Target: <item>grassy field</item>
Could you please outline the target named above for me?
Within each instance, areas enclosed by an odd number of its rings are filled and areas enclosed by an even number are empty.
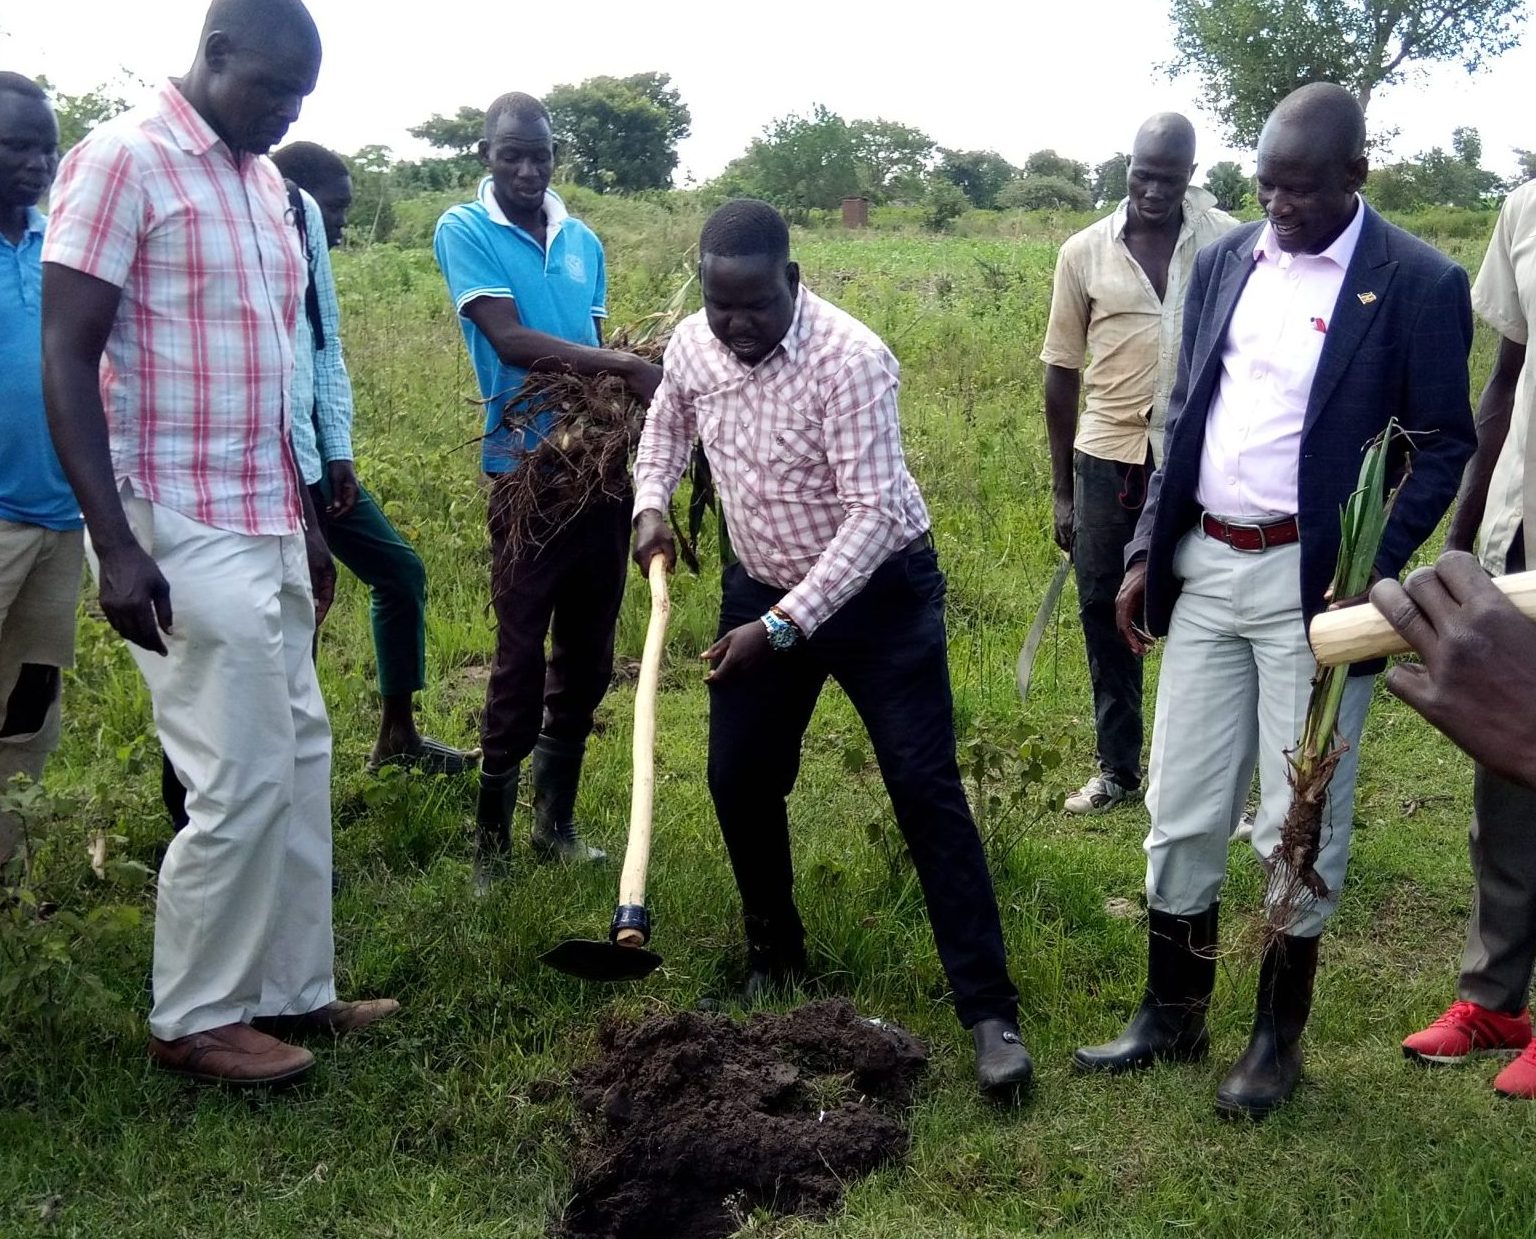
[[[796,243],[810,285],[867,320],[902,358],[908,457],[929,501],[949,582],[952,667],[965,763],[994,772],[977,785],[1039,1087],[1025,1108],[999,1112],[973,1095],[968,1039],[953,1019],[921,905],[852,710],[831,688],[814,719],[794,804],[800,894],[818,968],[865,1013],[898,1020],[930,1040],[934,1067],[914,1109],[910,1159],[851,1188],[844,1211],[825,1223],[744,1216],[742,1234],[763,1236],[1246,1235],[1503,1236],[1531,1233],[1536,1212],[1536,1108],[1496,1101],[1487,1067],[1427,1074],[1406,1065],[1396,1043],[1449,1000],[1470,894],[1464,843],[1470,784],[1468,763],[1392,700],[1378,700],[1365,743],[1353,874],[1324,953],[1305,1084],[1291,1106],[1262,1127],[1217,1124],[1212,1093],[1247,1038],[1255,980],[1259,869],[1247,850],[1232,853],[1210,1063],[1115,1081],[1072,1077],[1070,1049],[1115,1034],[1138,999],[1144,965],[1142,808],[1083,823],[1049,808],[1091,769],[1092,737],[1085,669],[1070,591],[1042,650],[1030,704],[1020,716],[1012,661],[1053,563],[1038,361],[1058,226],[1041,236],[805,233]],[[312,1082],[284,1094],[241,1096],[191,1088],[149,1070],[143,1051],[152,890],[131,864],[95,878],[84,851],[98,829],[122,836],[113,856],[154,868],[166,841],[146,694],[122,646],[98,620],[84,619],[79,664],[67,687],[67,740],[54,765],[37,893],[70,913],[125,906],[143,917],[0,927],[14,989],[0,976],[0,1235],[165,1239],[178,1235],[318,1238],[541,1235],[566,1199],[573,1104],[556,1082],[592,1049],[603,1017],[686,1007],[732,981],[740,962],[736,902],[702,777],[706,705],[696,656],[711,634],[717,589],[708,561],[703,576],[679,578],[663,688],[652,900],[664,969],[629,989],[589,988],[538,966],[534,956],[561,938],[603,933],[613,904],[613,874],[537,867],[521,847],[515,876],[484,902],[469,899],[468,830],[474,782],[368,776],[362,768],[376,722],[364,591],[347,576],[321,641],[320,668],[334,722],[338,954],[344,992],[398,996],[402,1015],[364,1040],[323,1049]],[[347,347],[359,398],[359,473],[422,552],[431,575],[430,672],[423,723],[442,739],[473,739],[490,649],[482,494],[477,482],[471,376],[429,252],[379,247],[340,256]],[[696,221],[653,206],[602,204],[591,215],[609,244],[617,322],[651,309],[670,291]],[[579,808],[593,837],[618,852],[626,822],[631,686],[625,674],[606,702]],[[646,601],[637,587],[626,601],[619,642],[626,665],[638,656]],[[1474,269],[1486,231],[1453,220],[1437,238]],[[1479,337],[1474,381],[1486,375],[1490,341]],[[1030,736],[1039,759],[1027,770],[1014,754]]]

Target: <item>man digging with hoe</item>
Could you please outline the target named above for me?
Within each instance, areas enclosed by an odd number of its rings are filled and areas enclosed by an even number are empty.
[[[644,572],[658,553],[672,567],[676,550],[664,515],[697,435],[702,438],[739,561],[725,568],[718,639],[705,654],[710,698],[708,781],[742,901],[749,956],[748,1000],[806,973],[805,932],[795,903],[786,800],[796,780],[803,737],[824,682],[830,675],[844,689],[868,730],[900,829],[912,855],[961,1023],[973,1032],[978,1083],[987,1093],[1008,1094],[1029,1084],[1033,1067],[1016,1028],[1017,993],[1008,975],[998,910],[982,847],[958,775],[943,609],[945,590],[923,500],[904,463],[897,408],[898,368],[893,355],[867,327],[802,287],[783,219],[766,203],[740,198],[716,210],[702,230],[700,272],[704,309],[681,323],[666,350],[663,378],[647,419],[636,463],[634,559]]]

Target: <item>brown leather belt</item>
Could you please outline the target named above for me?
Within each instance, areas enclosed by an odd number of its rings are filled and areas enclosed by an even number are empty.
[[[1247,553],[1260,553],[1273,547],[1297,543],[1300,539],[1299,527],[1295,516],[1265,523],[1226,522],[1205,513],[1202,517],[1202,528],[1207,535],[1224,542],[1236,550]]]

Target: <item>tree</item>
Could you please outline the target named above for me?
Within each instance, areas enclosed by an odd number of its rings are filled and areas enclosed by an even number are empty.
[[[1230,161],[1219,161],[1209,168],[1204,187],[1216,198],[1218,207],[1229,212],[1238,211],[1246,205],[1250,197],[1251,180],[1237,163]]]
[[[845,197],[862,195],[882,203],[897,198],[915,200],[923,195],[923,181],[934,147],[932,140],[920,131],[887,121],[846,120],[818,103],[808,115],[791,114],[772,121],[741,157],[731,163],[713,187],[727,194],[751,194],[765,199],[794,216],[810,210],[836,208]]]
[[[550,111],[562,166],[569,179],[595,190],[628,192],[669,187],[678,161],[677,144],[690,134],[691,115],[667,73],[647,72],[620,78],[605,76],[591,78],[577,86],[557,85],[544,99]]]
[[[1118,153],[1096,166],[1094,172],[1091,192],[1095,205],[1102,206],[1118,203],[1127,195],[1128,155]]]
[[[1093,205],[1090,191],[1083,186],[1058,176],[1044,175],[1027,175],[1013,181],[1000,192],[997,199],[997,206],[1003,209],[1088,211]]]
[[[1507,187],[1511,189],[1525,182],[1536,178],[1536,152],[1515,147],[1514,153],[1518,162],[1518,170],[1516,176],[1507,183]]]
[[[1409,210],[1425,206],[1478,207],[1499,188],[1499,177],[1481,168],[1482,143],[1477,129],[1463,127],[1453,131],[1453,150],[1449,153],[1439,147],[1422,152],[1413,159],[1373,170],[1368,181],[1368,192],[1373,203],[1386,210]]]
[[[941,176],[935,176],[929,181],[923,204],[923,220],[925,228],[937,232],[948,231],[955,221],[970,208],[971,203],[959,186]]]
[[[1283,97],[1298,86],[1315,81],[1334,81],[1352,91],[1365,109],[1379,89],[1401,83],[1417,66],[1458,60],[1469,73],[1516,45],[1524,15],[1523,0],[1242,0],[1170,0],[1176,57],[1165,67],[1172,77],[1191,72],[1201,80],[1204,106],[1221,122],[1232,145],[1254,146],[1265,119]]]
[[[1044,149],[1030,154],[1025,161],[1023,172],[1026,177],[1047,177],[1058,178],[1087,190],[1089,189],[1089,169],[1087,163],[1062,157],[1053,149]]]
[[[352,176],[354,195],[350,216],[352,237],[375,241],[387,239],[393,226],[391,175],[396,167],[390,147],[370,144],[345,159]]]
[[[411,136],[424,141],[436,149],[444,150],[455,156],[471,156],[476,153],[484,132],[485,113],[483,109],[462,105],[452,118],[435,113],[427,120],[407,130]]]
[[[1019,175],[1019,170],[994,151],[958,151],[945,149],[940,151],[940,160],[936,172],[938,176],[957,186],[965,195],[973,207],[980,209],[991,209],[995,204],[999,191]]]
[[[68,151],[101,123],[127,110],[130,105],[118,92],[121,86],[104,84],[77,96],[57,91],[46,77],[39,76],[35,80],[49,96],[59,126],[59,146],[61,152]]]
[[[856,163],[859,169],[861,193],[875,201],[914,200],[924,195],[926,177],[936,147],[933,139],[921,131],[898,123],[878,119],[871,121],[854,120],[848,127]]]

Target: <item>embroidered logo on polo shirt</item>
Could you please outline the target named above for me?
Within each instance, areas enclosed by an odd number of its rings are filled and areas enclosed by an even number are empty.
[[[572,249],[565,255],[565,265],[567,273],[572,280],[579,282],[585,282],[586,278],[585,264],[582,254]]]

